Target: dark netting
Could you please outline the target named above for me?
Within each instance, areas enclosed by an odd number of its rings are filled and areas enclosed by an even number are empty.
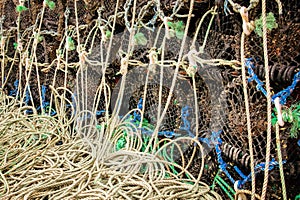
[[[159,116],[165,108],[178,59],[182,38],[176,34],[166,42],[165,47],[161,48],[166,31],[159,32],[164,16],[159,16],[158,8],[166,16],[174,12],[174,8],[180,8],[178,14],[173,16],[172,22],[186,24],[186,15],[189,11],[189,1],[177,1],[173,0],[157,1],[138,0],[135,18],[140,21],[135,31],[144,34],[142,40],[134,37],[132,53],[126,55],[129,44],[129,29],[133,11],[133,1],[120,0],[116,23],[115,35],[108,53],[111,26],[105,26],[107,37],[104,43],[100,25],[94,29],[96,23],[103,25],[108,20],[112,25],[116,4],[116,0],[102,1],[87,1],[78,1],[77,10],[80,17],[77,22],[75,15],[75,7],[73,2],[57,1],[58,10],[54,12],[47,10],[42,25],[42,30],[47,32],[40,40],[36,47],[36,66],[29,70],[23,66],[28,60],[22,58],[12,59],[16,50],[16,32],[14,28],[4,35],[8,49],[3,64],[11,67],[1,68],[0,77],[4,78],[0,85],[3,90],[6,94],[20,100],[17,91],[25,94],[24,105],[35,106],[39,114],[44,110],[55,116],[61,100],[54,102],[53,97],[65,95],[68,102],[63,109],[68,119],[74,117],[74,111],[70,108],[75,105],[75,112],[86,109],[96,112],[97,122],[106,128],[110,125],[105,118],[105,111],[110,118],[119,107],[118,120],[130,113],[125,122],[134,122],[141,117],[135,109],[144,110],[142,126],[135,129],[147,136],[151,136],[158,122]],[[233,198],[235,180],[244,180],[237,168],[247,177],[250,173],[250,157],[245,102],[241,71],[241,35],[243,31],[243,22],[240,14],[233,11],[232,7],[228,1],[207,1],[195,0],[192,20],[183,52],[184,58],[180,63],[177,79],[166,113],[158,129],[158,140],[168,139],[173,140],[182,137],[194,137],[198,132],[198,139],[203,146],[203,151],[191,141],[183,142],[179,145],[184,153],[183,157],[175,157],[172,161],[180,166],[185,165],[191,161],[188,171],[197,178],[202,165],[202,158],[204,158],[204,169],[201,179],[225,199]],[[269,26],[268,35],[268,51],[271,87],[272,95],[290,86],[294,80],[294,75],[300,71],[300,19],[299,0],[282,0],[282,14],[279,14],[277,1],[267,1],[267,13]],[[295,127],[295,119],[300,114],[291,114],[297,107],[299,112],[300,87],[298,83],[283,107],[285,114],[291,116],[280,129],[280,140],[287,193],[290,200],[299,194],[300,155],[299,128]],[[253,144],[254,165],[258,167],[256,178],[256,193],[261,194],[263,182],[263,166],[266,158],[267,128],[267,100],[261,89],[257,88],[258,83],[249,79],[254,75],[247,72],[247,87]],[[256,23],[256,28],[245,40],[245,58],[250,61],[246,66],[246,71],[251,67],[259,80],[265,83],[263,42],[260,18],[262,12],[260,3],[249,11],[249,19]],[[196,62],[195,87],[193,89],[193,80],[187,71],[187,65],[191,64],[188,55],[192,47],[192,39],[203,14],[214,6],[218,6],[213,20],[210,25],[211,14],[205,18],[196,41],[197,51],[205,43],[203,51],[199,51],[196,56],[201,60],[222,59],[218,64]],[[267,199],[280,199],[282,193],[275,134],[275,126],[272,126],[271,159],[275,164],[270,172]],[[105,84],[112,94],[107,103],[102,87],[101,94],[97,93],[101,83],[105,56],[111,52],[105,73]],[[81,36],[79,40],[84,45],[85,60],[83,68],[79,70],[79,54],[77,50],[75,23],[80,25],[78,30]],[[37,20],[37,11],[43,7],[39,5],[22,19],[22,30]],[[2,25],[5,30],[14,25],[17,15],[13,14],[8,16]],[[66,45],[68,40],[76,47],[72,50],[61,51],[60,46]],[[152,63],[150,53],[154,53],[158,61],[164,58],[165,64]],[[5,13],[6,8],[17,6],[11,1],[1,7],[1,14]],[[127,75],[120,73],[124,60],[128,61]],[[31,43],[28,29],[23,34],[23,42]],[[251,190],[251,180],[247,180],[240,189]],[[70,25],[68,34],[71,39],[65,37],[65,22]],[[65,92],[58,89],[55,94],[53,89],[62,87],[74,93]],[[233,68],[223,61],[236,61]],[[235,1],[243,6],[248,6],[249,2]],[[272,109],[272,119],[276,119],[276,112]],[[116,102],[121,91],[122,102]],[[181,177],[189,179],[188,174],[182,173]],[[33,52],[29,44],[28,55]],[[33,110],[27,109],[28,114],[32,114]],[[147,25],[147,29],[141,27],[143,23]],[[83,119],[91,117],[82,114]],[[173,148],[165,150],[173,153]],[[67,21],[67,8],[70,12]],[[195,104],[194,89],[197,96]],[[89,120],[84,124],[89,126]],[[112,131],[113,136],[118,131]],[[5,79],[6,85],[2,87]],[[180,170],[175,167],[173,171]]]
[[[274,1],[268,1],[267,6],[267,13],[273,13],[278,27],[268,31],[268,49],[270,69],[270,77],[272,89],[276,93],[290,85],[300,68],[299,63],[300,49],[298,44],[300,19],[298,1],[282,1],[283,11],[281,15],[278,14],[278,4]],[[229,82],[226,83],[224,93],[226,97],[226,122],[221,137],[223,141],[222,148],[222,153],[226,156],[226,160],[231,167],[231,172],[236,174],[233,166],[237,165],[242,169],[245,174],[249,173],[250,167],[249,144],[247,136],[247,124],[244,100],[242,80],[240,73],[223,68],[223,72],[232,75],[233,72],[236,76],[236,78],[228,76]],[[217,10],[219,11],[209,33],[207,45],[205,51],[213,58],[220,58],[228,60],[240,60],[240,38],[242,31],[242,21],[239,13],[234,13],[227,15],[223,13],[223,6]],[[253,81],[247,85],[248,91],[250,108],[251,128],[253,139],[254,157],[256,164],[264,162],[266,150],[266,128],[267,124],[266,117],[267,111],[266,104],[267,106],[266,98],[263,93],[256,88],[257,84]],[[296,143],[299,136],[293,139],[289,138],[290,134],[291,124],[287,124],[281,131],[281,141],[283,157],[287,162],[284,168],[285,173],[290,174],[286,176],[286,182],[290,187],[288,192],[290,197],[297,195],[297,189],[292,185],[299,184],[299,147]],[[255,64],[254,72],[259,76],[260,80],[264,80],[263,52],[262,37],[256,29],[250,36],[246,37],[245,58],[251,58]],[[267,198],[271,199],[280,197],[281,189],[279,172],[277,168],[271,174],[270,190],[274,193]],[[257,7],[250,11],[249,18],[253,20],[258,20],[261,16],[261,8],[259,4]],[[275,140],[275,129],[272,129],[271,158],[277,159],[277,154]],[[299,101],[297,87],[292,95],[287,101],[287,105],[291,105]],[[204,41],[206,28],[200,34],[199,41],[200,45]],[[261,187],[263,175],[261,172],[257,181],[257,188]],[[208,27],[209,21],[209,17],[204,24]]]
[[[157,114],[162,112],[162,109],[158,111],[159,93],[159,85],[157,84],[149,84],[147,86],[145,107],[145,111],[144,115],[145,119],[147,119],[149,123],[155,126],[157,122]],[[172,97],[171,100],[172,104],[168,107],[166,115],[159,129],[159,131],[171,131],[179,128],[180,121],[179,120],[180,114],[180,110],[177,103],[176,97]],[[144,85],[139,88],[136,88],[136,90],[133,94],[129,101],[129,108],[130,110],[136,108],[136,104],[137,106],[140,99],[144,97]],[[165,108],[165,105],[167,98],[169,94],[169,89],[164,87],[162,89],[161,104],[161,108]]]

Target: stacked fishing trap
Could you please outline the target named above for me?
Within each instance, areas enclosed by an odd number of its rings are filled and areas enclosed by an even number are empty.
[[[0,100],[0,199],[213,199],[300,199],[299,181],[300,167],[300,50],[299,41],[300,36],[300,2],[287,0],[252,0],[248,1],[216,0],[164,0],[50,1],[17,1],[5,0],[0,3],[1,63]]]

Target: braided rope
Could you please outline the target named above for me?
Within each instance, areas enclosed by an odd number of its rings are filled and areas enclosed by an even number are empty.
[[[177,0],[171,16],[164,16],[159,0],[148,2],[138,13],[140,0],[127,0],[124,13],[120,4],[126,2],[121,0],[116,2],[107,2],[115,7],[114,13],[105,20],[101,18],[101,8],[99,8],[98,19],[93,19],[91,25],[79,25],[79,2],[74,3],[75,17],[72,21],[73,13],[65,12],[65,30],[55,59],[50,63],[38,63],[37,54],[37,35],[58,36],[54,31],[41,31],[41,24],[44,18],[45,6],[41,11],[34,26],[28,28],[21,36],[20,12],[17,23],[18,45],[14,55],[6,55],[10,40],[5,37],[12,37],[13,30],[7,31],[1,39],[2,89],[8,83],[12,97],[8,97],[0,90],[0,143],[3,147],[0,151],[0,199],[16,198],[39,199],[43,198],[56,199],[70,199],[74,198],[91,199],[123,198],[162,199],[183,198],[196,199],[200,197],[207,199],[222,198],[200,181],[203,173],[205,158],[196,158],[199,164],[197,177],[188,170],[192,165],[194,157],[198,156],[194,150],[187,160],[179,141],[184,140],[196,145],[202,155],[204,150],[197,139],[202,133],[202,122],[197,120],[190,123],[189,131],[194,138],[170,139],[181,135],[173,131],[158,131],[165,115],[169,115],[168,108],[172,103],[172,94],[177,78],[186,78],[184,70],[189,73],[194,92],[195,119],[203,117],[197,113],[198,107],[206,98],[198,91],[199,87],[196,74],[198,64],[224,67],[229,66],[239,70],[235,65],[242,65],[244,103],[241,97],[238,101],[245,104],[247,125],[248,141],[250,156],[241,158],[251,162],[252,191],[236,189],[236,198],[243,198],[241,194],[250,194],[252,199],[260,197],[255,193],[256,187],[254,168],[254,147],[257,137],[251,134],[258,130],[251,130],[251,110],[251,93],[247,89],[244,52],[245,32],[251,33],[251,25],[247,18],[243,18],[244,33],[241,38],[241,61],[217,59],[205,59],[200,56],[204,51],[205,46],[210,44],[208,38],[213,29],[213,19],[217,20],[216,5],[203,15],[194,35],[192,47],[187,55],[183,55],[183,45],[187,40],[189,28],[195,1],[190,2],[189,15],[176,15],[182,4]],[[143,106],[137,109],[133,109],[122,118],[117,106],[110,117],[109,110],[112,92],[106,76],[102,76],[93,103],[93,111],[87,110],[89,83],[87,75],[84,70],[85,63],[99,67],[103,75],[110,70],[108,61],[117,20],[124,17],[127,21],[126,26],[131,34],[127,51],[121,53],[126,56],[121,59],[122,82],[120,91],[124,91],[128,67],[149,66],[149,72],[154,65],[161,67],[158,110],[157,117],[159,119],[155,125],[144,127],[143,121],[146,110],[146,98],[150,99],[146,80],[142,101]],[[157,50],[158,33],[155,39],[155,44],[150,54],[150,66],[133,56],[134,49],[133,38],[141,26],[152,32],[151,25],[160,24],[159,31],[163,28],[168,29],[168,20],[174,20],[171,18],[188,17],[180,51],[175,53],[180,58],[165,60],[165,46],[168,41],[165,34],[162,46]],[[79,69],[85,75],[79,80],[84,87],[77,87],[77,94],[81,90],[86,94],[72,101],[66,97],[73,95],[68,80],[71,70]],[[270,107],[268,103],[268,131],[265,174],[262,199],[266,198],[269,170],[271,132],[270,127]],[[276,129],[276,140],[283,199],[287,198],[280,145],[279,129]],[[171,90],[163,95],[163,67],[175,69]],[[195,43],[204,18],[209,14],[213,14],[207,21],[208,29],[203,31],[204,41],[198,53],[195,49]],[[90,46],[96,45],[100,43],[101,62],[92,60],[87,57],[93,50],[85,51]],[[47,92],[42,81],[42,72],[48,72],[54,68],[54,78]],[[258,0],[251,0],[247,9],[236,4],[233,5],[245,14],[257,4]],[[70,47],[69,41],[71,37],[76,38],[77,51],[68,51]],[[142,21],[147,20],[146,13],[153,8],[156,13],[148,23]],[[179,165],[174,161],[173,150],[178,149],[178,155],[183,162]],[[18,67],[19,77],[14,80],[16,84],[11,84],[14,67]],[[127,119],[133,114],[141,115],[137,123]],[[268,57],[264,45],[265,68],[268,72]],[[88,32],[88,39],[82,42],[81,34],[83,30]],[[238,158],[239,151],[237,147],[229,153]],[[80,61],[71,64],[75,52]],[[37,91],[33,90],[32,79],[36,79]],[[122,102],[124,93],[120,92],[117,101]],[[90,124],[80,122],[88,115]],[[46,102],[48,93],[52,94],[50,102]],[[227,137],[235,138],[232,134],[226,131]],[[105,34],[105,30],[111,30],[109,37]],[[88,137],[80,138],[80,133],[84,133]],[[109,45],[107,54],[102,50]],[[166,98],[167,104],[161,112],[162,104],[165,104]],[[153,58],[160,53],[160,60]],[[281,11],[281,2],[276,0]],[[23,44],[27,36],[29,43]],[[75,108],[78,102],[82,108]],[[268,100],[271,95],[267,88]],[[266,72],[266,82],[270,80]],[[246,142],[245,136],[242,140],[237,142]],[[100,141],[101,147],[94,144]],[[264,154],[255,152],[264,158]],[[186,57],[190,60],[187,66]],[[95,114],[99,105],[100,111]],[[30,50],[31,54],[26,53]]]
[[[266,152],[266,158],[265,162],[266,164],[265,168],[268,169],[269,167],[270,158],[271,142],[271,138],[272,126],[271,122],[272,118],[272,112],[271,91],[270,87],[269,68],[268,52],[267,35],[267,31],[266,10],[266,0],[262,0],[262,11],[263,31],[263,50],[264,56],[265,76],[266,85],[267,99],[267,131]],[[265,170],[264,173],[264,179],[261,198],[263,200],[266,198],[267,187],[268,183],[269,174],[269,170]]]
[[[278,159],[280,174],[281,181],[282,187],[282,195],[284,200],[287,200],[286,188],[284,175],[283,166],[282,158],[281,147],[280,137],[279,130],[279,126],[278,122],[275,126],[276,136],[276,141],[277,151]]]
[[[201,181],[204,165],[204,158],[202,158],[197,179],[187,170],[191,165],[195,152],[188,161],[184,161],[182,166],[175,163],[172,157],[163,155],[169,145],[175,145],[178,149],[180,155],[183,159],[184,151],[180,149],[181,140],[195,144],[203,154],[203,149],[198,140],[191,138],[180,138],[176,140],[165,139],[154,145],[150,142],[146,145],[150,147],[150,151],[141,152],[143,140],[139,129],[125,120],[126,116],[120,120],[117,115],[109,118],[97,128],[90,124],[81,123],[80,120],[90,114],[90,120],[95,121],[95,117],[92,112],[87,110],[87,96],[82,96],[72,102],[66,98],[71,92],[67,87],[67,78],[70,68],[77,68],[84,75],[78,80],[83,86],[82,90],[85,94],[88,89],[87,79],[83,67],[83,63],[96,64],[85,56],[90,53],[83,51],[88,42],[80,43],[80,32],[82,28],[79,24],[77,9],[78,3],[74,2],[76,27],[70,27],[69,10],[65,11],[65,33],[56,60],[49,65],[33,62],[27,62],[27,69],[25,91],[18,85],[16,95],[18,91],[24,91],[21,103],[12,97],[6,97],[1,90],[0,145],[4,148],[0,150],[0,180],[2,184],[0,188],[1,200],[12,198],[21,199],[40,199],[44,198],[53,199],[96,198],[155,199],[162,198],[166,199],[183,198],[196,199],[200,198],[209,199],[222,199],[217,193],[210,190],[209,186]],[[48,115],[39,115],[33,100],[33,95],[29,88],[29,81],[33,70],[42,67],[44,71],[50,70],[55,65],[53,84],[49,86],[51,93],[50,107]],[[70,49],[69,40],[71,36],[76,37],[79,62],[75,63],[69,63]],[[103,77],[97,91],[99,95],[105,93],[106,109],[110,100],[110,91]],[[40,81],[40,76],[37,74],[41,110],[41,114],[45,114],[43,107],[45,99],[45,89]],[[127,135],[127,145],[118,151],[114,150],[115,144],[125,131]],[[176,81],[183,51],[183,46],[178,61],[165,61],[171,66],[175,64],[177,68],[173,83]],[[133,28],[136,24],[135,15],[137,0],[134,0],[133,11],[131,42],[134,34]],[[92,47],[98,27],[96,22],[88,36],[92,38]],[[119,5],[117,1],[115,12],[110,44],[111,45]],[[57,86],[57,75],[61,69],[63,73],[62,87]],[[32,101],[32,106],[23,106],[24,95]],[[105,73],[108,63],[103,61],[99,63]],[[91,142],[88,137],[78,137],[88,129],[86,136],[95,137]],[[193,2],[192,1],[188,21],[192,19]],[[65,110],[67,105],[71,110],[71,116],[67,116]],[[73,107],[78,101],[83,103],[82,108]],[[133,43],[128,48],[127,56],[133,51]],[[50,113],[54,104],[56,112],[52,117]],[[101,142],[100,147],[93,145],[94,141]],[[182,45],[187,36],[188,26],[187,26]],[[153,143],[157,142],[157,136],[153,136]],[[31,109],[30,115],[22,112]],[[118,100],[122,101],[122,93]],[[25,97],[25,101],[29,104],[29,100]],[[102,43],[106,38],[100,38]],[[182,178],[187,175],[190,179]],[[76,87],[78,95],[80,89]],[[24,55],[20,51],[20,57]],[[139,63],[133,60],[129,62]],[[168,145],[162,145],[165,141]],[[73,122],[77,125],[72,127]],[[26,47],[30,49],[30,44]],[[99,103],[94,100],[94,104]],[[142,171],[144,166],[146,171]]]
[[[247,121],[248,140],[249,146],[250,159],[251,175],[252,182],[251,183],[252,190],[251,192],[252,194],[251,199],[254,200],[255,198],[254,193],[255,195],[255,174],[254,165],[255,165],[253,149],[253,144],[251,128],[251,123],[249,107],[249,102],[248,97],[247,86],[246,71],[245,66],[244,47],[245,33],[242,33],[241,40],[241,57],[242,69],[243,89],[245,100],[246,115]]]
[[[222,199],[215,192],[211,192],[208,185],[199,181],[201,174],[197,180],[190,174],[191,179],[183,179],[163,168],[173,162],[158,159],[158,156],[171,145],[191,138],[180,138],[172,140],[153,155],[122,150],[106,156],[103,161],[96,159],[85,144],[84,140],[78,137],[73,138],[68,136],[67,129],[64,125],[50,116],[32,115],[30,119],[25,115],[16,116],[6,107],[4,111],[6,114],[0,116],[1,120],[0,128],[1,132],[0,144],[3,148],[0,153],[0,180],[4,184],[0,186],[1,195],[0,199],[2,200],[15,197],[17,199],[26,198],[30,199],[47,197],[50,199],[69,199],[85,197],[118,198],[122,197],[131,199],[134,198],[151,199],[164,198],[168,199],[183,198],[195,199],[202,197],[209,199]],[[137,173],[137,168],[140,168],[141,164],[146,164],[148,167],[148,172],[141,174]],[[182,174],[187,172],[190,163],[183,167],[175,165]],[[122,163],[118,162],[120,156],[128,159]],[[175,179],[166,178],[167,174]],[[199,145],[198,141],[192,140]],[[15,109],[19,106],[15,104]],[[24,130],[28,130],[27,134]],[[2,154],[3,151],[7,153]]]

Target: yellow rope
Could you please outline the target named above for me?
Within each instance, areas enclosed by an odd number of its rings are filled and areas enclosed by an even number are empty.
[[[175,86],[176,80],[178,77],[179,68],[180,64],[183,54],[185,44],[187,37],[189,27],[191,20],[194,4],[194,0],[191,0],[190,2],[190,6],[189,10],[188,17],[186,25],[184,34],[181,45],[178,58],[174,72],[172,83],[169,90],[169,94],[166,102],[165,107],[160,117],[157,121],[157,125],[154,131],[153,130],[154,134],[157,133],[160,126],[165,116],[169,105],[171,101],[171,99]],[[149,144],[154,140],[153,139],[153,137],[152,137]],[[149,147],[149,145],[148,145],[147,150]]]
[[[268,51],[267,36],[267,31],[266,10],[266,0],[262,0],[262,11],[263,31],[263,49],[264,57],[265,75],[267,98],[267,133],[266,150],[266,154],[264,175],[264,179],[261,198],[263,200],[266,198],[267,187],[268,185],[270,157],[271,143],[271,135],[272,129],[271,131],[272,126],[271,122],[272,118],[272,113],[271,92],[270,86],[269,69]]]
[[[86,196],[84,197],[118,198],[122,197],[144,199],[170,198],[168,199],[181,198],[197,199],[202,197],[208,199],[222,199],[219,195],[210,191],[209,186],[200,181],[204,163],[203,158],[199,176],[196,180],[187,170],[191,163],[193,156],[185,167],[177,165],[171,161],[165,161],[158,158],[163,149],[168,147],[173,144],[179,144],[183,141],[189,140],[193,143],[200,145],[200,141],[187,137],[169,141],[169,143],[163,146],[153,155],[140,152],[134,151],[135,146],[131,146],[127,151],[122,150],[111,154],[104,144],[103,148],[108,154],[103,154],[103,160],[99,162],[88,149],[89,146],[84,144],[83,140],[77,137],[73,138],[69,137],[68,128],[60,121],[48,116],[33,115],[29,118],[24,115],[17,116],[10,112],[11,104],[1,108],[5,113],[0,116],[0,144],[3,148],[5,154],[0,153],[0,181],[4,183],[0,188],[1,194],[0,200],[15,197],[19,199],[26,198],[42,198],[46,196],[50,199],[69,199],[67,198]],[[175,165],[178,169],[180,174],[187,174],[192,178],[186,181],[195,183],[193,184],[187,183],[176,175],[166,170],[164,166],[170,166]],[[148,167],[148,173],[143,174],[139,174],[139,168],[145,163]],[[162,174],[167,174],[175,179],[168,179]],[[124,158],[124,162],[120,163],[120,156]],[[1,101],[7,96],[1,95]],[[61,140],[61,145],[56,144]],[[121,173],[126,168],[127,172]],[[203,155],[203,150],[200,146],[200,149]],[[16,108],[20,105],[15,105]],[[28,134],[24,131],[27,130]]]
[[[247,199],[244,195],[242,199],[238,198],[241,197],[238,195],[243,195],[248,194],[252,196],[250,197],[256,199],[260,200],[261,199],[259,195],[258,194],[254,194],[250,191],[246,190],[238,190],[236,191],[235,200],[245,200]]]
[[[26,82],[27,86],[33,66],[47,73],[54,68],[54,78],[52,83],[49,87],[51,94],[51,106],[55,105],[57,113],[55,118],[48,115],[38,115],[37,110],[32,106],[25,106],[12,97],[7,97],[0,89],[0,147],[0,199],[41,199],[46,197],[50,199],[71,199],[75,198],[98,199],[118,199],[122,198],[129,199],[173,199],[177,198],[200,199],[221,199],[220,195],[210,190],[209,186],[201,181],[204,165],[204,158],[202,158],[198,176],[194,177],[188,170],[192,163],[195,153],[187,160],[183,162],[182,166],[163,157],[163,152],[167,151],[169,147],[173,145],[177,147],[181,158],[184,158],[184,150],[181,144],[186,142],[195,144],[203,156],[204,150],[197,139],[185,137],[174,140],[163,140],[154,145],[153,151],[141,152],[143,139],[138,129],[128,122],[114,118],[106,118],[98,131],[93,125],[72,126],[80,116],[92,112],[85,109],[76,110],[76,117],[74,107],[71,101],[65,98],[73,93],[67,87],[67,78],[70,68],[83,70],[83,62],[94,63],[85,56],[91,52],[85,52],[82,46],[86,47],[88,42],[80,44],[80,30],[84,28],[78,24],[77,2],[74,3],[76,27],[68,25],[66,17],[65,33],[58,49],[57,57],[51,64],[32,62],[27,61]],[[68,36],[76,37],[78,46],[77,51],[80,60],[76,63],[70,63],[66,41]],[[106,110],[110,99],[110,89],[103,78],[97,91],[99,98],[102,93],[106,98]],[[173,83],[175,83],[178,73],[178,68],[182,66],[182,60],[183,46],[180,53],[181,57],[178,61],[168,60],[161,62],[162,66],[177,66],[177,71],[174,75]],[[115,144],[125,131],[128,135],[126,147],[119,151],[115,151]],[[78,133],[83,132],[88,129],[88,133],[95,133],[96,142],[79,137]],[[107,23],[113,21],[112,32],[114,31],[118,10],[120,6],[117,1],[114,14]],[[94,46],[94,38],[98,29],[95,24],[88,36]],[[138,0],[135,0],[133,8],[132,29],[136,25],[135,14]],[[64,72],[62,85],[57,85],[57,76],[60,71]],[[65,107],[68,103],[71,107],[71,117],[66,116]],[[100,64],[104,73],[108,65],[103,59]],[[138,65],[142,63],[129,59],[127,64]],[[27,109],[32,109],[34,113],[28,116],[23,113]],[[187,24],[192,18],[193,4],[191,1],[191,8]],[[86,102],[87,95],[73,101]],[[134,47],[132,43],[126,54],[131,54]],[[24,52],[19,52],[20,59],[27,56]],[[113,32],[110,39],[109,52],[112,42]],[[145,167],[146,172],[142,173],[141,167]],[[188,25],[185,31],[185,38],[187,37]],[[26,48],[31,48],[33,44],[29,43]],[[21,69],[24,63],[18,61]],[[176,167],[176,174],[170,169]],[[153,143],[157,142],[159,138],[155,137]],[[41,90],[38,86],[38,92],[41,97]],[[2,63],[8,59],[3,56]],[[134,34],[132,30],[131,43]],[[88,89],[86,82],[84,90]],[[189,179],[182,178],[189,175]],[[84,80],[79,80],[83,85]],[[98,104],[95,99],[94,105]],[[91,120],[96,120],[93,116]]]
[[[243,91],[244,93],[246,113],[247,123],[248,140],[249,146],[250,159],[251,175],[251,185],[252,189],[251,194],[252,194],[251,199],[253,200],[255,199],[255,195],[254,197],[256,187],[255,184],[255,174],[254,165],[255,165],[254,161],[253,144],[251,127],[251,123],[249,105],[249,101],[247,87],[246,71],[245,67],[244,46],[245,34],[243,31],[241,38],[241,59],[242,71],[243,87]]]
[[[0,89],[0,183],[0,200],[16,197],[18,199],[40,199],[48,195],[49,199],[70,199],[74,198],[99,199],[117,198],[130,199],[172,199],[179,198],[200,199],[222,199],[219,195],[211,191],[208,185],[200,181],[203,171],[205,158],[201,158],[201,163],[198,176],[194,178],[188,170],[192,163],[192,159],[196,156],[194,151],[189,160],[184,160],[184,152],[180,145],[184,140],[194,144],[199,148],[202,155],[204,154],[203,148],[197,139],[199,124],[196,120],[196,138],[181,138],[173,140],[167,139],[158,142],[157,134],[153,134],[145,152],[141,152],[143,141],[140,130],[131,123],[125,121],[126,116],[135,111],[141,113],[143,120],[143,114],[146,108],[144,100],[142,110],[136,109],[131,110],[123,119],[118,119],[118,110],[114,111],[112,119],[108,115],[108,111],[111,92],[104,75],[97,90],[98,99],[94,99],[93,109],[98,106],[101,95],[105,96],[106,117],[99,131],[92,125],[78,126],[72,129],[71,124],[75,122],[76,118],[88,112],[86,109],[87,95],[82,96],[83,108],[76,112],[76,117],[67,117],[65,111],[65,104],[71,104],[71,113],[75,114],[75,109],[66,96],[73,93],[67,87],[67,77],[71,68],[83,70],[84,61],[89,64],[94,63],[85,56],[91,52],[85,52],[88,42],[80,44],[80,30],[88,30],[86,25],[78,25],[77,1],[75,4],[76,27],[66,25],[62,41],[67,41],[67,35],[76,36],[80,60],[76,63],[70,63],[67,48],[67,42],[61,42],[56,59],[50,63],[38,63],[36,52],[38,39],[29,34],[37,29],[37,35],[42,34],[55,36],[53,32],[41,32],[45,4],[35,25],[24,34],[20,36],[20,13],[17,22],[17,38],[20,45],[13,57],[8,57],[4,51],[6,39],[8,46],[9,39],[1,38],[1,58],[2,79],[4,75],[4,68],[9,69],[7,74],[8,78],[12,72],[13,66],[19,64],[19,88],[23,93],[20,102],[13,98],[5,96]],[[41,96],[39,71],[46,72],[55,69],[54,82],[50,87],[51,91],[51,99],[50,106],[56,105],[58,120],[50,116],[38,115],[31,96],[32,106],[24,106],[22,102],[26,92],[21,83],[22,78],[27,87],[33,71],[37,71],[38,96]],[[243,90],[245,99],[249,148],[251,165],[252,191],[244,190],[236,190],[236,199],[241,194],[250,194],[252,199],[261,199],[256,193],[254,162],[253,143],[246,76],[244,51],[245,33],[241,35],[241,62],[216,59],[205,60],[194,55],[195,62],[212,65],[228,65],[238,69],[235,65],[242,65]],[[178,60],[164,60],[164,46],[167,41],[165,36],[162,48],[162,60],[151,64],[160,64],[162,73],[165,66],[175,67],[175,71],[166,105],[162,113],[160,113],[162,92],[163,75],[161,73],[159,96],[159,119],[156,125],[155,133],[157,133],[169,106],[176,81],[179,75],[179,68],[186,65],[182,56],[193,11],[194,0],[191,0],[189,12]],[[270,158],[271,128],[271,105],[268,66],[265,0],[263,0],[263,33],[268,108],[268,120],[266,158],[266,167],[261,200],[265,199],[268,182],[268,171]],[[133,38],[135,33],[134,28],[143,23],[141,18],[136,19],[136,15],[144,17],[150,2],[137,14],[138,0],[126,0],[127,4],[133,4],[130,32],[130,41],[122,67],[124,71],[121,89],[124,92],[127,66],[147,66],[147,64],[133,59],[129,59],[134,49]],[[123,9],[118,0],[115,7],[115,13],[106,21],[102,19],[100,28],[95,22],[87,38],[92,38],[92,46],[99,30],[103,33],[106,27],[112,28],[107,57],[96,64],[101,66],[103,75],[108,68],[109,55],[111,50],[117,17],[124,15],[117,10]],[[279,166],[283,195],[283,199],[287,199],[280,145],[279,128],[276,124],[276,140]],[[163,158],[164,150],[169,149],[174,145],[178,149],[179,155],[182,159],[182,167],[170,159]],[[84,140],[74,133],[85,132],[94,133],[100,145],[96,145],[91,141]],[[116,142],[127,132],[126,146],[119,151],[115,151]],[[196,110],[196,119],[198,119],[197,95],[195,77],[192,77]],[[60,70],[64,72],[63,87],[57,86],[57,75]],[[31,37],[22,52],[21,42],[26,36]],[[198,25],[192,44],[194,45],[204,17]],[[101,38],[101,57],[104,57],[103,48],[104,42],[109,38]],[[204,15],[212,14],[211,24],[216,10],[215,6]],[[23,114],[26,109],[33,109],[33,114],[29,116]],[[153,1],[161,14],[159,0]],[[283,13],[280,0],[276,0],[279,7],[279,13]],[[88,91],[87,76],[85,76],[85,86],[83,90]],[[170,18],[163,15],[165,27]],[[206,31],[203,48],[210,32]],[[33,53],[29,56],[25,53],[31,48]],[[121,91],[117,100],[122,101],[123,96]],[[178,174],[172,172],[171,167],[178,169]],[[8,79],[1,80],[3,88]],[[146,173],[141,173],[141,169],[146,166]],[[181,5],[171,16],[175,16]],[[181,178],[186,175],[192,178],[188,179]],[[143,100],[148,98],[145,91]],[[240,6],[230,1],[236,8]],[[95,115],[91,120],[96,121]],[[4,66],[8,62],[10,66]]]
[[[277,122],[275,126],[276,130],[276,141],[277,151],[278,159],[280,174],[281,181],[282,187],[282,195],[284,200],[287,200],[286,187],[285,183],[285,179],[284,175],[282,159],[281,148],[281,144],[279,130],[279,125]]]

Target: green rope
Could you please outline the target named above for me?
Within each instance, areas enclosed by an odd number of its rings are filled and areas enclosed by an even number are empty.
[[[127,142],[126,139],[127,135],[126,131],[123,135],[123,136],[120,137],[117,142],[116,146],[116,150],[118,151],[125,147]]]
[[[222,179],[219,175],[220,171],[219,170],[215,177],[211,187],[213,191],[215,189],[216,183],[217,183],[220,187],[231,200],[235,200],[234,199],[233,195],[235,195],[235,192],[233,188]]]
[[[234,200],[234,198],[227,189],[224,185],[221,185],[224,183],[223,180],[218,180],[218,179],[217,177],[216,182],[225,193],[231,200]],[[228,184],[226,183],[225,183],[226,185]]]
[[[221,181],[223,185],[227,187],[230,191],[231,192],[234,194],[235,194],[235,192],[233,188],[228,185],[230,184],[228,184],[223,180],[225,179],[223,179],[219,176],[217,176],[217,181]]]

